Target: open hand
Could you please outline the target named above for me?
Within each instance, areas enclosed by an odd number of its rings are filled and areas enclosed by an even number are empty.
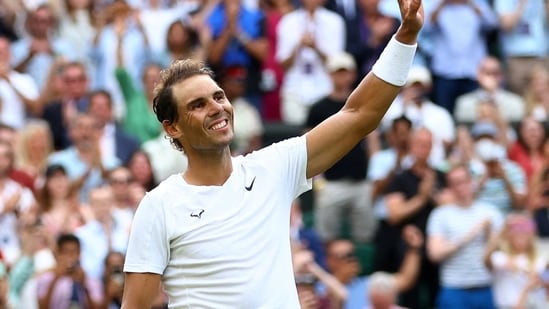
[[[423,25],[424,21],[424,12],[421,0],[400,0],[398,1],[401,14],[401,18],[402,22],[400,27],[396,35],[397,40],[405,44],[415,44],[417,36]]]

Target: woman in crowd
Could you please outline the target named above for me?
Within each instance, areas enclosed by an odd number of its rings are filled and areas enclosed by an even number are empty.
[[[529,215],[522,213],[513,213],[508,215],[503,229],[498,238],[488,245],[485,257],[486,266],[490,269],[493,275],[493,283],[494,299],[498,308],[535,308],[534,304],[543,302],[545,298],[545,294],[539,288],[538,280],[546,265],[546,261],[538,252],[536,246],[536,227],[534,222]]]

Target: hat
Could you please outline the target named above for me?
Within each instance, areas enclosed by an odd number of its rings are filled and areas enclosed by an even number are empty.
[[[475,139],[486,136],[487,137],[494,137],[498,134],[498,130],[496,126],[491,122],[485,121],[481,121],[483,122],[478,122],[473,125],[471,129],[471,134],[474,139]]]
[[[356,63],[352,55],[346,52],[342,52],[329,56],[326,62],[326,67],[329,73],[334,72],[340,70],[356,70]]]
[[[58,172],[62,173],[66,175],[66,170],[63,165],[57,164],[52,164],[47,167],[45,174],[46,178],[48,178],[52,176]]]
[[[411,85],[415,83],[420,83],[423,85],[431,85],[432,82],[430,70],[423,66],[416,65],[411,67],[408,76],[406,84]]]

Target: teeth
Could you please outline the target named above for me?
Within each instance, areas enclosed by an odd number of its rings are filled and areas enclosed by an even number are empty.
[[[215,130],[220,129],[226,126],[227,122],[226,120],[216,125],[211,127],[211,129]]]

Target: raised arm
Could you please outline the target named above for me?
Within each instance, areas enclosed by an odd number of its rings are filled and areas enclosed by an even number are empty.
[[[337,113],[306,133],[308,158],[307,173],[308,178],[323,172],[330,167],[353,148],[356,144],[377,127],[381,119],[405,82],[415,51],[417,36],[423,24],[424,15],[421,0],[399,0],[402,22],[394,37],[389,43],[370,73],[364,78],[348,99],[344,107]]]

